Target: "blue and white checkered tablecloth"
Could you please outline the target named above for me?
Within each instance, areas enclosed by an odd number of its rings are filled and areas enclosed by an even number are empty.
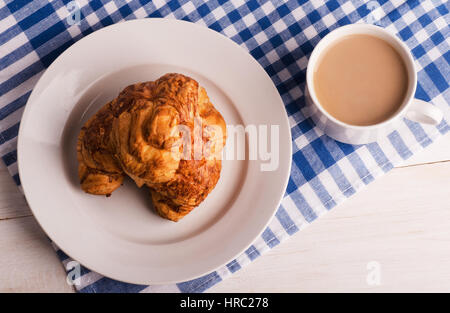
[[[182,19],[203,25],[227,36],[247,50],[267,71],[281,95],[288,113],[292,133],[293,155],[292,171],[284,199],[269,226],[247,251],[225,266],[203,277],[187,282],[164,286],[151,286],[133,285],[112,280],[82,267],[80,283],[76,288],[81,292],[202,292],[221,281],[295,233],[381,175],[429,144],[435,139],[449,130],[448,120],[450,111],[449,70],[450,55],[449,48],[450,17],[447,1],[385,1],[342,1],[338,0],[288,1],[239,1],[165,1],[131,0],[123,1],[96,0],[92,1],[78,0],[74,3],[69,0],[44,1],[0,0],[0,155],[18,185],[20,181],[17,171],[16,145],[20,118],[31,91],[41,75],[57,56],[79,39],[102,27],[128,19],[155,17]],[[411,50],[415,58],[418,72],[418,83],[416,97],[433,103],[444,111],[444,119],[437,127],[423,126],[405,119],[397,129],[376,143],[354,146],[334,141],[313,126],[309,118],[303,115],[305,78],[305,72],[309,56],[317,42],[330,31],[342,25],[359,22],[373,23],[384,27],[399,36]],[[79,25],[69,22],[75,6],[81,7]],[[56,248],[60,260],[70,268],[73,263],[62,251]]]

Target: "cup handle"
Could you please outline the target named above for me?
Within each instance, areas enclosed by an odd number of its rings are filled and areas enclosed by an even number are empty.
[[[405,117],[410,120],[420,123],[431,125],[438,125],[441,121],[443,117],[442,111],[430,103],[417,99],[413,99],[411,104],[406,113]]]

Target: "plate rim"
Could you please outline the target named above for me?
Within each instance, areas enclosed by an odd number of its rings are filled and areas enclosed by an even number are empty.
[[[141,23],[144,21],[150,24],[154,22],[165,23],[177,23],[196,28],[212,33],[223,40],[227,41],[247,56],[248,60],[260,68],[278,95],[279,103],[289,136],[289,143],[286,147],[286,152],[289,157],[288,165],[284,174],[283,172],[283,185],[276,205],[272,210],[271,214],[264,225],[241,250],[225,260],[219,265],[212,270],[208,269],[202,273],[183,280],[169,280],[153,282],[151,281],[140,282],[127,280],[110,273],[106,273],[100,269],[93,269],[83,261],[79,263],[90,270],[112,279],[131,284],[140,284],[157,285],[170,284],[188,281],[198,278],[213,272],[225,265],[246,251],[253,243],[262,234],[274,217],[284,197],[288,183],[290,175],[292,163],[292,134],[288,115],[283,101],[274,83],[262,66],[248,51],[226,36],[213,30],[208,27],[191,22],[182,20],[162,18],[145,18],[143,19],[134,19],[110,25],[102,28],[80,39],[68,48],[55,59],[45,71],[34,86],[29,98],[26,103],[19,128],[17,146],[18,171],[24,195],[32,213],[40,227],[51,240],[68,256],[72,259],[78,261],[79,258],[72,257],[71,251],[65,250],[58,243],[59,240],[50,235],[48,230],[43,225],[38,217],[37,210],[33,206],[29,200],[29,194],[34,191],[28,189],[23,168],[23,162],[24,158],[21,151],[25,150],[24,145],[24,128],[26,123],[21,123],[28,115],[31,110],[32,103],[37,95],[37,90],[42,89],[43,80],[48,75],[50,69],[65,56],[71,53],[72,50],[88,37],[97,36],[106,31],[110,31],[114,28],[122,27],[124,24]]]

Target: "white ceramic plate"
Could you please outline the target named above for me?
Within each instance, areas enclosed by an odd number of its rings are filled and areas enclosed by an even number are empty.
[[[214,31],[188,22],[164,19],[145,19],[125,22],[102,29],[80,40],[57,58],[40,79],[29,99],[21,122],[18,145],[19,172],[26,197],[36,218],[49,237],[67,254],[90,269],[117,280],[142,284],[158,284],[185,281],[208,273],[225,264],[244,251],[264,229],[277,209],[286,187],[291,165],[291,138],[287,115],[278,92],[262,67],[247,53],[235,43]],[[147,190],[138,188],[129,180],[109,198],[86,194],[80,189],[77,175],[76,138],[83,123],[104,104],[112,99],[127,85],[141,81],[154,80],[168,72],[180,72],[195,78],[205,87],[212,101],[229,124],[279,125],[279,168],[275,171],[260,171],[260,165],[266,161],[225,160],[218,185],[202,204],[178,223],[163,219],[154,213]]]

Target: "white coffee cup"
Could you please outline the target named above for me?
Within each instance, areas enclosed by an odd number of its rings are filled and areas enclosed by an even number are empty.
[[[425,124],[438,125],[442,119],[443,115],[441,111],[430,103],[420,100],[414,98],[417,82],[417,75],[413,58],[407,46],[394,35],[380,27],[366,24],[351,24],[339,28],[331,32],[320,41],[313,51],[309,60],[306,79],[307,85],[305,94],[307,106],[307,112],[319,128],[323,130],[327,135],[341,142],[352,144],[362,144],[375,141],[382,136],[395,129],[395,125],[403,117],[413,121]],[[343,37],[355,34],[363,34],[375,36],[386,41],[394,47],[403,59],[407,69],[409,82],[406,95],[401,106],[395,114],[386,120],[380,123],[368,126],[362,126],[352,125],[341,121],[330,115],[319,102],[315,92],[314,83],[314,73],[319,59],[322,54],[329,46],[338,41]]]

